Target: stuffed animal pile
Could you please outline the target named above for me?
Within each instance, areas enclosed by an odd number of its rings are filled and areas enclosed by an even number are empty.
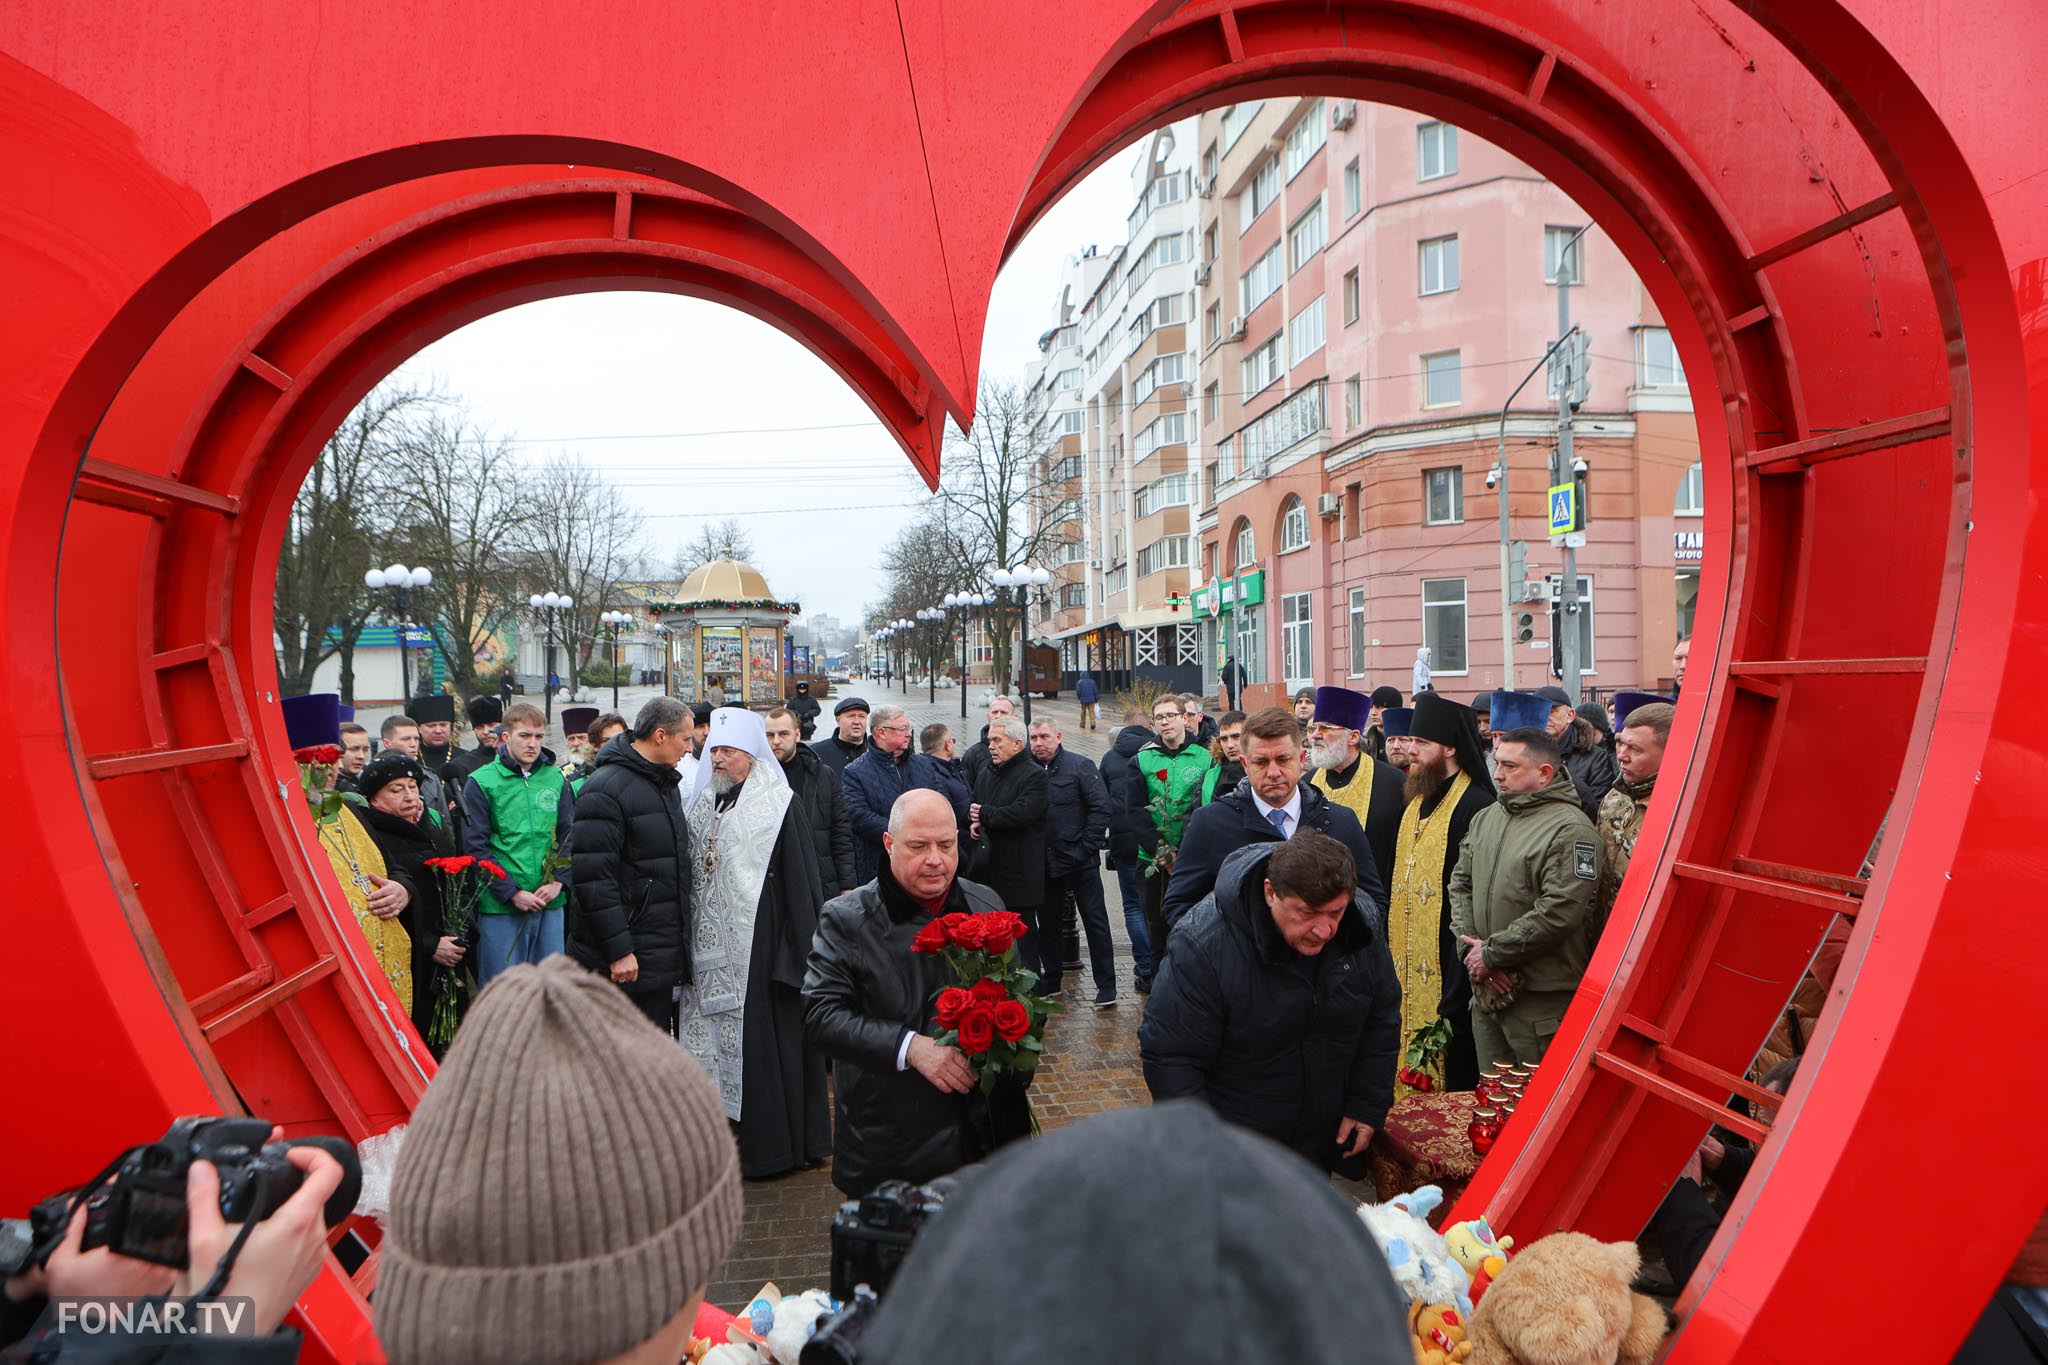
[[[1513,1238],[1497,1237],[1484,1217],[1452,1225],[1441,1235],[1429,1227],[1425,1216],[1442,1202],[1441,1190],[1431,1185],[1379,1205],[1360,1205],[1359,1214],[1378,1244],[1398,1287],[1410,1299],[1409,1323],[1417,1365],[1647,1365],[1658,1352],[1669,1323],[1658,1303],[1630,1289],[1641,1260],[1633,1243],[1603,1243],[1577,1232],[1554,1233],[1515,1253]]]

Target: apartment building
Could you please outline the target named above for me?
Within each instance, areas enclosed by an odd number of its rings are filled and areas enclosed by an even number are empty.
[[[1588,464],[1588,542],[1577,554],[1587,686],[1608,688],[1660,682],[1697,592],[1700,475],[1689,393],[1661,318],[1618,250],[1565,195],[1522,162],[1453,126],[1393,107],[1326,98],[1232,105],[1198,120],[1200,443],[1207,452],[1197,522],[1204,687],[1225,655],[1235,655],[1269,697],[1312,683],[1406,684],[1418,645],[1430,646],[1441,690],[1456,693],[1550,681],[1550,597],[1561,591],[1562,552],[1547,537],[1545,492],[1556,429],[1555,388],[1546,369],[1523,383],[1557,335],[1557,266],[1567,245],[1572,319],[1589,337],[1590,389],[1575,418],[1575,454]],[[1526,546],[1525,568],[1507,590],[1511,636],[1522,612],[1533,614],[1535,638],[1503,654],[1499,497],[1490,480],[1505,432],[1511,535]]]

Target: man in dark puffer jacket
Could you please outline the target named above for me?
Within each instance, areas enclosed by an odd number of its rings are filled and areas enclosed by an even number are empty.
[[[690,982],[690,849],[675,766],[689,747],[686,706],[672,698],[656,697],[642,707],[631,730],[613,737],[600,751],[576,801],[572,842],[573,874],[588,878],[572,901],[564,932],[568,953],[590,970],[605,972],[655,1024],[674,1034],[677,1021],[676,987]]]
[[[1155,1102],[1184,1097],[1203,1099],[1222,1117],[1281,1142],[1323,1169],[1361,1175],[1365,1148],[1390,1107],[1401,1045],[1401,991],[1376,908],[1357,890],[1354,856],[1344,844],[1307,828],[1286,841],[1243,847],[1225,860],[1214,891],[1177,923],[1139,1034],[1145,1078]]]
[[[764,718],[767,738],[811,832],[811,845],[825,901],[855,887],[854,843],[844,803],[842,776],[830,769],[811,747],[801,742],[799,728],[801,717],[790,707],[769,709]]]

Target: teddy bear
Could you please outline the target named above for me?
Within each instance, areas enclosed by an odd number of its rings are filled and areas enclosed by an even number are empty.
[[[1468,1365],[1648,1365],[1659,1349],[1669,1322],[1658,1303],[1630,1289],[1641,1260],[1634,1243],[1603,1243],[1582,1233],[1559,1231],[1520,1250],[1497,1275],[1468,1322],[1468,1337],[1474,1349]]]
[[[1460,1365],[1474,1352],[1462,1316],[1447,1305],[1433,1305],[1417,1302],[1411,1304],[1408,1317],[1417,1365]]]
[[[1443,1232],[1449,1254],[1464,1268],[1471,1280],[1471,1297],[1475,1305],[1481,1300],[1492,1279],[1505,1267],[1508,1252],[1515,1246],[1512,1237],[1497,1238],[1484,1216],[1452,1225]]]
[[[1472,1309],[1469,1277],[1450,1253],[1442,1237],[1426,1222],[1426,1214],[1442,1201],[1441,1190],[1434,1186],[1428,1186],[1377,1205],[1361,1204],[1357,1212],[1376,1241],[1399,1289],[1410,1302],[1451,1304],[1468,1316]]]

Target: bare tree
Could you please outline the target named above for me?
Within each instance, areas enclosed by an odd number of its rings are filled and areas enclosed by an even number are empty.
[[[681,579],[708,563],[723,559],[732,559],[751,563],[756,554],[750,534],[736,518],[728,518],[720,522],[702,524],[694,537],[679,550],[674,565],[675,578]]]
[[[409,441],[412,422],[440,400],[430,390],[382,386],[366,397],[327,441],[295,497],[276,574],[274,600],[280,686],[286,695],[310,692],[320,664],[338,652],[342,657],[341,695],[353,702],[353,650],[376,604],[362,582],[365,570],[383,559],[387,529],[383,485],[389,466]]]
[[[947,531],[946,552],[956,556],[954,580],[959,585],[985,584],[992,571],[1038,565],[1061,538],[1058,528],[1066,518],[1049,475],[1047,457],[1054,443],[1041,409],[1028,388],[988,382],[982,388],[972,431],[951,430],[942,460],[940,485],[931,510]],[[996,642],[996,678],[1011,677],[1008,632],[1003,631]]]
[[[575,604],[565,620],[571,635],[564,674],[572,690],[599,636],[599,614],[612,607],[618,585],[627,579],[640,559],[638,543],[643,523],[642,515],[600,474],[575,459],[554,458],[525,474],[527,516],[518,542],[522,576],[528,591],[566,591]]]
[[[433,410],[410,422],[405,445],[387,470],[386,499],[392,518],[392,542],[411,562],[429,565],[437,577],[425,600],[424,622],[449,664],[452,679],[466,696],[485,690],[477,660],[516,609],[519,562],[535,514],[529,478],[506,441],[472,425],[463,414]]]

